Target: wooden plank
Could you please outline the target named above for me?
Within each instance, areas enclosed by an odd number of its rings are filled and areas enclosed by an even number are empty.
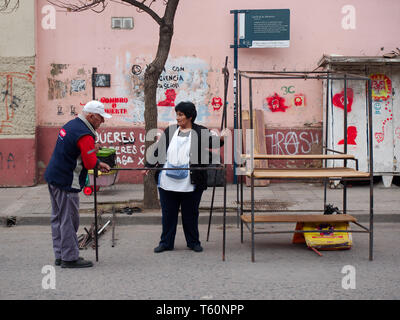
[[[263,169],[259,170],[255,169],[254,174],[255,178],[259,179],[260,178],[299,178],[303,179],[324,178],[367,178],[371,175],[367,172],[361,172],[351,168],[308,168],[306,169]],[[250,176],[250,173],[247,173],[247,176]]]
[[[275,214],[271,215],[254,215],[254,222],[257,223],[280,222],[319,222],[323,223],[334,222],[357,222],[356,218],[350,215],[346,214],[336,214],[332,215],[310,214]],[[251,223],[251,215],[242,215],[241,218],[242,222]]]
[[[259,153],[266,154],[265,128],[264,121],[264,115],[262,110],[253,110],[253,126],[255,135],[254,138],[254,153]],[[244,148],[246,151],[246,130],[250,128],[250,117],[249,110],[242,110],[243,132],[243,138]],[[254,186],[266,186],[270,184],[269,180],[265,179],[259,179],[254,182]],[[254,166],[258,168],[268,168],[268,163],[267,159],[262,161],[258,161],[254,163]],[[246,186],[250,186],[251,182],[249,178],[246,177]]]
[[[329,155],[317,154],[292,155],[281,155],[259,154],[254,154],[254,159],[271,159],[280,160],[278,159],[288,160],[307,159],[311,160],[316,159],[314,160],[333,159],[355,159],[355,155],[345,154],[333,154]],[[250,154],[242,154],[242,158],[245,159],[250,159]]]

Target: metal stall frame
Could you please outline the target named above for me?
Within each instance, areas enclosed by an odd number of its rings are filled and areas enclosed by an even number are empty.
[[[327,169],[327,159],[332,159],[333,155],[328,155],[328,151],[336,155],[336,159],[342,159],[344,164],[344,169],[347,169],[347,133],[347,93],[346,91],[349,80],[357,80],[366,82],[367,95],[366,103],[367,139],[367,155],[369,158],[369,171],[365,173],[358,172],[358,160],[354,158],[349,160],[356,160],[356,168],[355,172],[346,176],[328,176],[329,172],[325,173],[326,176],[316,177],[311,175],[300,178],[287,175],[291,177],[268,176],[267,172],[262,178],[279,179],[290,179],[294,180],[303,179],[324,179],[324,210],[326,206],[327,190],[327,180],[342,180],[344,185],[343,192],[343,213],[345,218],[352,216],[346,215],[347,211],[347,180],[365,180],[369,181],[369,190],[370,194],[369,209],[369,229],[356,221],[346,220],[352,222],[364,230],[346,230],[341,232],[354,233],[356,232],[369,234],[369,260],[373,261],[373,159],[373,143],[372,110],[371,81],[368,77],[346,73],[327,71],[239,71],[239,118],[240,130],[243,130],[242,113],[242,79],[244,78],[248,80],[250,118],[250,129],[253,130],[253,91],[252,82],[256,80],[309,79],[326,80],[326,113],[325,118],[327,131],[329,100],[329,94],[331,82],[337,80],[344,81],[344,152],[333,150],[327,148],[328,134],[325,134],[325,139],[323,147],[323,155],[319,155],[318,159],[323,160],[323,168]],[[240,169],[251,178],[251,209],[246,211],[243,207],[243,186],[244,174],[240,175],[240,205],[241,227],[241,241],[243,244],[243,222],[251,233],[251,261],[255,262],[255,251],[254,234],[289,233],[305,233],[309,231],[301,230],[280,231],[266,232],[255,232],[255,227],[254,188],[255,170],[261,170],[253,166],[255,156],[253,143],[250,148],[250,155],[246,154],[246,158],[250,158],[251,166],[250,172],[244,171],[242,163]],[[295,210],[262,210],[262,212],[292,212]],[[251,211],[251,219],[245,219],[244,212]],[[264,155],[264,159],[278,159],[279,157]],[[262,222],[292,222],[290,221],[259,221]],[[310,210],[311,213],[317,210]]]

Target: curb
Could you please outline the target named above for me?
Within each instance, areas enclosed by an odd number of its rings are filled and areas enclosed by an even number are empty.
[[[133,213],[132,215],[122,214],[117,214],[116,225],[156,225],[161,226],[161,212],[156,213]],[[50,226],[50,214],[31,214],[28,216],[16,216],[15,226]],[[400,214],[387,213],[387,214],[374,215],[374,223],[400,223]],[[237,220],[236,209],[229,208],[226,218],[226,224],[237,224]],[[80,215],[80,225],[91,225],[94,221],[94,215],[85,213]],[[223,217],[222,212],[216,210],[213,214],[211,223],[223,225]],[[202,214],[199,217],[199,224],[203,224],[208,225],[209,219],[209,211],[202,210]],[[369,214],[351,214],[361,223],[369,223]],[[0,225],[6,227],[8,219],[13,218],[10,216],[8,217],[4,216],[0,218]],[[102,216],[103,221],[107,221],[112,219],[112,214],[104,213]],[[179,214],[179,224],[181,224],[181,217]]]

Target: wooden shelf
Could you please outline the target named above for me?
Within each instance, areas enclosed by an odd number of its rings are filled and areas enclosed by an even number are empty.
[[[346,214],[322,215],[324,214],[274,214],[270,215],[254,215],[254,223],[280,222],[311,222],[324,223],[333,222],[357,222],[356,218],[350,215]],[[242,215],[241,220],[246,223],[251,223],[251,215]]]
[[[339,167],[337,168],[321,168],[291,169],[261,169],[255,168],[254,174],[254,178],[258,179],[263,178],[295,178],[304,179],[327,178],[367,178],[371,176],[368,172],[364,172],[358,171],[352,168]],[[246,175],[251,178],[251,173],[247,171]]]
[[[355,155],[345,154],[329,154],[325,155],[321,154],[315,154],[293,155],[280,155],[260,154],[253,154],[254,161],[255,160],[267,159],[274,160],[299,160],[303,159],[312,160],[322,160],[327,159],[342,160],[355,159]],[[242,159],[251,159],[251,155],[249,154],[242,154]]]

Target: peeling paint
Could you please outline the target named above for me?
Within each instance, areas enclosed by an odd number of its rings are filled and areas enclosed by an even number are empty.
[[[60,74],[62,74],[63,70],[67,69],[67,65],[65,64],[56,64],[52,63],[51,65],[52,69],[51,68],[50,74],[54,77]]]

